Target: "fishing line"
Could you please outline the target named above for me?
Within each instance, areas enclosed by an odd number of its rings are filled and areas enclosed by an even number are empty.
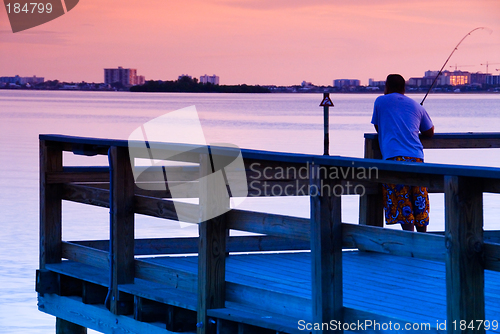
[[[465,39],[475,31],[485,29],[491,33],[492,31],[491,29],[484,27],[477,27],[465,35],[455,47],[449,56],[446,60],[442,67],[433,81],[429,89],[425,95],[421,103],[420,103],[422,106],[426,98],[432,89],[437,80],[441,74],[443,70],[454,53]]]

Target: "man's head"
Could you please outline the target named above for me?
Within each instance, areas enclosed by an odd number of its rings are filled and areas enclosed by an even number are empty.
[[[389,74],[387,77],[385,85],[385,90],[384,94],[398,93],[403,94],[405,93],[405,81],[403,77],[401,75],[397,74]]]

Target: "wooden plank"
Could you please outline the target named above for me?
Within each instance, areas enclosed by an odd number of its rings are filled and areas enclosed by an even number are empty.
[[[136,277],[142,279],[166,285],[168,287],[177,289],[193,293],[197,293],[197,287],[198,277],[195,273],[179,270],[156,264],[153,262],[146,260],[135,260],[135,269]]]
[[[70,242],[62,242],[62,257],[66,259],[81,263],[91,265],[100,268],[109,270],[109,251],[104,251],[89,247],[80,245],[74,244]]]
[[[310,223],[308,218],[301,218],[282,215],[262,213],[235,209],[233,209],[227,213],[228,219],[228,228],[232,229],[277,236],[300,240],[309,241],[310,235]]]
[[[343,242],[345,248],[357,248],[364,251],[370,251],[403,256],[412,257],[444,262],[446,252],[444,236],[411,232],[407,231],[387,229],[379,227],[356,225],[343,223]]]
[[[442,185],[442,176],[445,175],[483,178],[500,179],[500,168],[490,167],[453,165],[430,163],[399,162],[387,160],[366,159],[334,156],[327,157],[323,156],[312,156],[314,163],[324,166],[333,166],[345,168],[350,167],[356,170],[363,169],[367,170],[372,169],[372,179],[377,179],[378,182],[383,182],[414,185],[420,185],[430,187],[434,187]]]
[[[492,193],[496,193],[496,194],[500,193],[500,180],[494,179],[484,179],[482,180],[483,186],[483,191],[485,192]]]
[[[100,285],[108,287],[109,285],[109,276],[107,271],[101,271],[97,268],[92,266],[71,261],[63,261],[60,263],[47,265],[47,270],[67,276],[73,277],[81,280]]]
[[[78,298],[72,297],[63,297],[53,294],[47,294],[42,297],[38,296],[38,306],[40,311],[93,330],[104,333],[126,334],[135,333],[162,334],[175,334],[172,332],[168,331],[153,324],[143,322],[139,322],[128,316],[118,316],[111,313],[103,306],[99,305],[83,304]]]
[[[207,309],[224,307],[225,301],[225,269],[226,247],[226,238],[228,231],[226,228],[226,216],[224,212],[229,209],[229,195],[226,188],[225,181],[221,171],[215,172],[213,168],[212,155],[200,155],[200,198],[199,203],[200,213],[199,236],[198,259],[198,296],[197,319],[198,326],[197,333],[202,334],[214,332],[208,326]]]
[[[270,236],[232,236],[227,239],[226,251],[231,252],[266,251],[293,250],[304,250],[309,249],[310,245],[308,241],[297,240]],[[179,238],[169,238],[135,239],[135,255],[183,254],[198,253],[198,237],[183,237]],[[75,261],[93,264],[99,267],[103,267],[107,264],[103,260],[109,249],[109,240],[89,240],[87,241],[79,241],[63,242],[63,256],[68,259]],[[94,261],[102,262],[100,265],[96,265]],[[77,260],[82,257],[89,258],[84,260]]]
[[[156,198],[137,195],[135,197],[135,211],[138,213],[159,218],[161,218],[173,220],[177,220],[177,215],[173,201],[169,200],[164,200]]]
[[[62,212],[61,189],[60,185],[47,183],[47,174],[53,172],[58,172],[62,171],[62,149],[59,145],[41,140],[40,143],[40,227],[39,235],[40,239],[39,264],[41,270],[45,269],[45,265],[49,263],[57,263],[61,261],[62,222]]]
[[[75,182],[105,182],[109,181],[109,172],[52,172],[47,174],[47,183],[52,184],[64,183]]]
[[[118,284],[133,283],[134,279],[134,195],[134,181],[129,158],[128,149],[121,147],[111,147],[111,151],[112,175],[113,179],[111,219],[113,240],[111,246],[113,251],[111,265],[113,288],[112,286],[111,312],[118,315],[122,312],[121,307],[122,303],[119,299],[119,295]]]
[[[168,182],[175,181],[196,181],[199,177],[199,166],[195,165],[191,165],[189,166],[151,166],[145,167],[139,166],[135,166],[135,172],[140,175],[136,180],[136,182],[145,182],[164,181],[164,171],[167,176]],[[158,177],[161,175],[161,178]]]
[[[67,184],[62,184],[62,199],[84,204],[92,205],[102,207],[109,208],[109,190],[101,189],[88,186],[81,185]]]
[[[500,148],[500,132],[475,133],[469,132],[467,133],[437,133],[431,138],[420,136],[420,139],[425,149],[442,149],[465,148]],[[378,139],[378,133],[364,133],[364,139],[374,140]]]
[[[394,171],[378,170],[378,177],[375,181],[381,183],[401,184],[424,187],[435,189],[444,189],[443,176],[441,175],[429,175],[431,174],[422,175],[417,173],[399,172]],[[404,162],[393,162],[396,164],[400,163],[404,165]],[[420,164],[418,163],[411,163],[414,164]]]
[[[199,198],[199,186],[197,181],[168,181],[167,185],[164,181],[163,183],[141,182],[136,182],[136,188],[135,193],[139,195],[162,198]]]
[[[274,313],[286,316],[301,318],[310,318],[312,310],[310,297],[306,298],[293,295],[281,292],[264,287],[249,286],[246,282],[228,282],[226,284],[226,303],[231,302],[256,309],[266,312]]]
[[[213,309],[208,311],[209,316],[219,319],[223,319],[237,323],[241,323],[274,330],[278,332],[293,333],[303,333],[305,332],[298,329],[298,319],[293,317],[289,317],[273,313],[255,309],[229,302],[229,307],[217,309]]]
[[[484,244],[484,265],[485,269],[500,272],[500,244],[495,244],[487,242],[485,243]]]
[[[485,319],[484,280],[484,260],[482,194],[481,184],[474,179],[451,176],[445,176],[445,234],[447,251],[446,258],[447,318],[448,322],[465,320],[467,324],[472,321]],[[472,330],[468,328],[461,333],[484,333],[484,327],[479,330]],[[454,333],[453,328],[449,328],[447,333]]]
[[[120,291],[147,299],[156,301],[160,303],[195,311],[197,306],[197,294],[184,291],[176,288],[168,287],[164,284],[157,283],[140,279],[136,279],[133,284],[124,284],[119,286]]]
[[[87,332],[87,328],[81,326],[76,324],[57,317],[56,320],[56,334],[86,334]]]
[[[176,205],[185,212],[192,212],[186,222],[190,222],[193,223],[197,221],[197,204],[174,202],[170,200],[139,195],[134,195],[134,209],[136,213],[142,214],[154,217],[173,220],[177,220]],[[62,197],[63,199],[85,204],[94,205],[102,207],[109,207],[109,190],[84,185],[68,184],[64,184]]]
[[[329,192],[323,194],[323,185],[328,185],[332,187],[336,184],[335,181],[311,177],[311,188],[317,189],[317,195],[311,194],[311,248],[312,318],[314,323],[327,323],[334,320],[343,322],[343,291],[342,268],[342,234],[341,211],[341,196],[336,196]],[[311,175],[317,175],[318,166],[311,166]],[[323,333],[330,331],[316,330],[313,333]],[[334,330],[335,333],[343,333],[343,330]]]
[[[198,204],[185,203],[181,202],[144,196],[136,195],[135,198],[135,212],[141,214],[159,218],[174,220],[178,220],[178,209],[182,212],[183,222],[192,223],[196,223],[199,221],[198,212]]]
[[[473,139],[469,138],[425,138],[421,137],[421,141],[425,149],[462,149],[469,148],[467,149],[480,148],[500,148],[500,138],[477,138]]]
[[[446,332],[442,328],[447,327],[442,325],[440,330],[436,325],[437,323],[434,321],[427,326],[427,324],[417,323],[406,321],[403,319],[399,319],[395,317],[390,317],[373,312],[369,312],[357,309],[346,307],[345,310],[345,316],[344,323],[351,325],[352,324],[357,325],[349,328],[355,328],[364,333],[423,333],[421,332],[436,334],[442,334]],[[355,327],[361,323],[364,327]]]

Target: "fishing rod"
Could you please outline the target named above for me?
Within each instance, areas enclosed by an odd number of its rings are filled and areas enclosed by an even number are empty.
[[[437,80],[441,74],[443,70],[454,53],[458,48],[463,41],[476,30],[487,29],[486,27],[477,27],[469,32],[469,33],[465,35],[455,47],[449,56],[446,60],[442,67],[433,81],[429,89],[425,95],[421,103],[420,103],[422,106],[426,98],[432,89]]]

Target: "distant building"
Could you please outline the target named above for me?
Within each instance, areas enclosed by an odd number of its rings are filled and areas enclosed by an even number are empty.
[[[373,87],[384,87],[385,85],[385,80],[381,81],[376,81],[372,78],[369,78],[369,82],[368,86]]]
[[[192,76],[190,76],[186,74],[180,74],[182,75],[178,76],[178,80],[180,80],[184,77],[188,77],[186,78],[192,79]]]
[[[205,84],[209,83],[215,85],[219,85],[219,76],[217,76],[214,74],[213,76],[209,76],[205,74],[204,76],[200,76],[200,80],[199,81],[200,83]]]
[[[104,80],[106,84],[110,84],[121,83],[124,87],[128,87],[141,84],[144,84],[145,80],[145,76],[137,76],[137,69],[125,69],[121,67],[116,68],[118,69],[104,69]]]
[[[491,85],[500,85],[500,75],[491,75],[487,77],[486,78],[486,84]]]
[[[470,79],[471,84],[486,84],[487,82],[487,78],[493,75],[491,74],[481,73],[477,72],[479,73],[471,73]]]
[[[21,77],[17,75],[13,77],[0,77],[0,83],[18,84],[23,85],[27,84],[34,85],[45,82],[43,77],[35,77],[37,76],[29,77]]]
[[[311,88],[313,86],[312,82],[307,82],[304,80],[301,84],[302,87],[305,88]]]
[[[338,88],[349,87],[356,87],[360,86],[360,80],[354,79],[337,79],[333,81],[333,86]]]
[[[145,76],[136,76],[136,81],[135,85],[144,85],[145,83]]]
[[[471,73],[467,72],[459,71],[453,71],[455,72],[450,72],[447,82],[447,84],[454,86],[462,85],[466,85],[471,83]]]
[[[449,72],[451,71],[443,71],[437,80],[435,86],[451,85],[452,86],[468,85],[473,83],[478,84],[486,83],[486,76],[481,73],[471,73],[464,71],[457,71]],[[439,71],[426,71],[424,77],[420,77],[410,78],[407,83],[410,86],[418,87],[423,86],[431,86],[437,75],[438,75]]]

